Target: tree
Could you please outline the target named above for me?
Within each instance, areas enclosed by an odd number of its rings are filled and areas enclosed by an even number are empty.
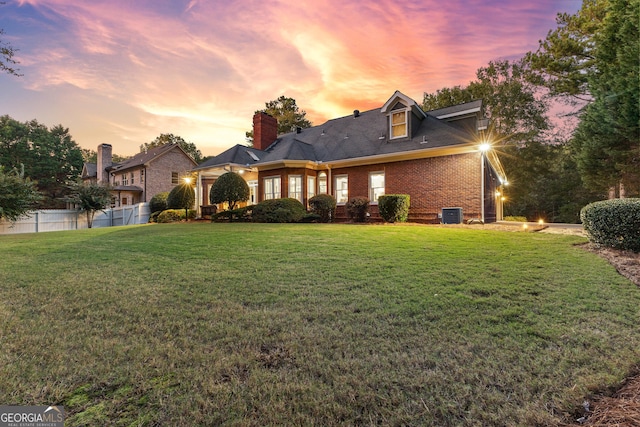
[[[110,205],[112,198],[110,188],[101,184],[95,183],[87,183],[77,182],[70,185],[70,195],[66,197],[66,201],[75,205],[75,208],[86,213],[88,228],[92,228],[93,219],[97,211],[102,211]]]
[[[24,167],[18,171],[17,169],[7,172],[0,165],[0,219],[6,219],[13,222],[29,212],[35,206],[42,196],[37,190],[34,182],[24,176]]]
[[[17,64],[19,63],[13,58],[17,50],[15,49],[9,44],[1,40],[1,36],[5,34],[4,30],[0,28],[0,71],[6,72],[13,75],[17,76],[21,76],[16,68],[12,67]],[[0,5],[4,5],[6,2],[0,2]]]
[[[559,28],[549,33],[536,52],[527,54],[526,58],[534,75],[540,84],[550,89],[550,94],[559,97],[571,97],[580,101],[578,113],[580,120],[572,141],[576,156],[577,166],[585,182],[591,189],[605,193],[607,188],[614,188],[610,195],[640,194],[640,161],[639,92],[638,59],[640,55],[640,39],[638,27],[638,17],[640,13],[640,0],[585,0],[581,8],[575,15],[561,14],[557,20]]]
[[[192,208],[195,202],[195,193],[190,183],[186,182],[178,185],[171,190],[167,198],[167,209],[185,209],[185,220],[188,220],[188,209]]]
[[[82,153],[83,161],[87,163],[97,163],[97,151],[89,149],[81,148]],[[115,163],[123,162],[129,158],[129,157],[116,154],[112,154],[112,161]]]
[[[228,210],[233,210],[238,202],[242,202],[248,200],[250,196],[250,191],[247,183],[239,174],[232,172],[227,172],[219,177],[214,183],[211,188],[209,198],[211,204],[228,203]]]
[[[306,111],[300,111],[296,103],[295,99],[286,97],[282,95],[277,100],[273,100],[265,103],[266,109],[258,110],[254,113],[264,112],[277,119],[278,123],[278,135],[293,131],[296,127],[303,128],[308,128],[312,126],[311,122],[306,117]],[[253,144],[253,130],[246,132],[246,139],[251,147]]]
[[[24,164],[24,174],[37,184],[37,188],[44,195],[39,207],[59,208],[64,206],[64,198],[68,193],[70,183],[75,182],[81,173],[83,164],[82,152],[69,133],[69,129],[59,125],[55,126],[50,129],[34,120],[21,123],[6,115],[0,117],[0,164],[9,169],[19,168]]]
[[[190,142],[185,141],[182,137],[171,134],[161,134],[149,143],[145,143],[140,146],[140,152],[171,143],[173,144],[177,144],[190,156],[191,156],[196,163],[201,163],[203,160],[202,154],[195,144]]]
[[[547,115],[548,107],[544,101],[537,92],[537,87],[528,80],[525,65],[522,61],[498,61],[489,63],[487,67],[482,67],[476,72],[477,80],[471,82],[465,87],[458,86],[438,90],[433,94],[424,93],[423,106],[424,111],[442,108],[471,101],[477,99],[483,99],[484,116],[491,120],[491,127],[492,139],[504,145],[508,143],[521,144],[531,140],[542,139],[549,128],[549,120]]]
[[[506,189],[505,215],[525,216],[531,219],[543,218],[548,221],[578,222],[580,208],[594,199],[595,195],[585,190],[576,169],[571,148],[555,137],[547,113],[549,108],[547,101],[529,74],[526,61],[510,61],[491,62],[477,71],[477,79],[465,87],[445,88],[424,96],[423,107],[427,111],[467,102],[476,99],[483,99],[484,115],[491,118],[490,131],[494,146],[504,160],[503,165],[510,185]]]

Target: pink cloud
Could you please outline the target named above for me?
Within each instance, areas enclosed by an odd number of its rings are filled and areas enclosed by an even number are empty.
[[[453,0],[449,2],[430,0],[399,2],[388,0],[373,2],[326,0],[300,2],[292,0],[184,1],[60,0],[21,0],[16,4],[25,10],[33,8],[43,17],[30,20],[39,31],[23,37],[32,44],[21,48],[27,88],[44,92],[67,85],[79,89],[68,94],[111,100],[128,111],[136,111],[134,123],[109,108],[110,118],[96,123],[113,141],[131,149],[131,138],[153,138],[162,132],[173,132],[193,141],[207,154],[244,141],[244,132],[250,129],[252,113],[280,95],[292,96],[315,124],[331,118],[380,106],[397,89],[421,102],[423,92],[470,82],[480,67],[497,58],[518,56],[536,47],[538,42],[553,25],[553,17],[564,3],[581,3],[544,0],[529,4],[516,1]],[[73,114],[65,124],[73,129]],[[123,120],[127,126],[117,127],[118,120]],[[75,138],[83,144],[84,135]]]

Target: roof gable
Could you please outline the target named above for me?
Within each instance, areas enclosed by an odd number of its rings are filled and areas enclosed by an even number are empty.
[[[147,150],[137,154],[121,163],[113,166],[112,171],[121,171],[145,165],[147,165],[167,153],[173,150],[178,150],[184,154],[188,159],[192,161],[195,167],[196,163],[178,144],[170,143]]]

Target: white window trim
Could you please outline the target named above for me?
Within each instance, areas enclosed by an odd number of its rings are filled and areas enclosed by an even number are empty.
[[[334,186],[334,196],[338,205],[343,205],[348,201],[349,197],[348,176],[347,174],[339,174],[341,175],[336,175],[335,174],[333,184],[334,182],[333,188]],[[338,183],[338,179],[342,179],[340,178],[345,178],[346,180],[346,190],[339,189],[337,183]],[[341,191],[346,191],[346,200],[344,201],[339,201],[338,192],[343,192]]]
[[[263,193],[264,199],[265,200],[267,200],[278,199],[282,197],[282,179],[280,175],[275,175],[277,176],[273,176],[265,177],[263,178],[264,194]],[[267,187],[266,183],[268,180],[272,181],[276,179],[279,181],[279,193],[276,193],[274,188],[273,196],[275,197],[271,198],[267,198],[267,193],[266,191]]]
[[[288,178],[288,196],[289,198],[293,198],[303,203],[304,192],[303,177],[302,175],[289,175]],[[291,185],[292,179],[300,180],[299,181],[300,187],[299,192],[296,192],[292,193],[292,190]],[[296,197],[296,194],[298,194],[298,197]]]
[[[382,175],[384,184],[383,188],[382,186],[383,192],[383,196],[386,192],[386,178],[385,171],[375,171],[369,173],[369,184],[368,182],[369,190],[369,194],[370,204],[375,205],[379,204],[378,203],[378,199],[374,199],[374,188],[372,184],[372,176],[375,175]]]
[[[395,139],[404,138],[408,136],[408,110],[399,109],[397,110],[392,110],[389,115],[389,133],[390,139]],[[393,136],[393,130],[394,125],[393,123],[393,114],[404,113],[404,119],[405,133],[402,135]],[[401,124],[398,124],[394,126],[398,126]]]

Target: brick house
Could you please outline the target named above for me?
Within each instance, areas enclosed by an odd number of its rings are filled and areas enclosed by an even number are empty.
[[[410,194],[409,220],[419,222],[441,222],[443,209],[459,212],[459,220],[479,219],[491,223],[502,216],[501,190],[506,181],[498,156],[483,139],[488,121],[482,117],[482,101],[476,101],[425,113],[414,100],[397,91],[381,107],[364,112],[354,111],[353,115],[330,120],[320,125],[277,136],[277,121],[263,112],[254,115],[254,144],[253,148],[237,145],[193,169],[198,173],[197,198],[201,206],[208,205],[209,190],[216,178],[227,171],[242,173],[251,190],[250,204],[273,198],[292,197],[306,205],[310,197],[322,193],[332,194],[337,199],[336,220],[347,219],[344,204],[352,197],[361,196],[370,199],[371,219],[378,219],[377,198],[384,194]]]
[[[177,144],[166,144],[135,155],[121,163],[112,163],[112,146],[108,144],[100,144],[97,150],[97,163],[85,163],[83,167],[82,176],[83,181],[90,181],[110,184],[112,188],[113,202],[114,207],[147,202],[157,193],[170,191],[186,177],[191,177],[190,170],[198,164]]]

